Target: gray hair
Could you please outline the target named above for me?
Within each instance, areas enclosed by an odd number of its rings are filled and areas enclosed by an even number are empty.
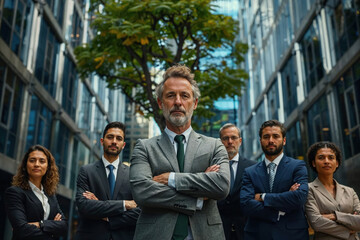
[[[156,97],[160,99],[162,98],[163,90],[165,81],[171,77],[176,78],[184,78],[189,81],[192,87],[193,94],[194,98],[194,100],[198,99],[201,95],[199,88],[196,81],[194,79],[194,74],[192,74],[190,69],[184,65],[177,64],[167,69],[163,76],[163,81],[155,88]]]
[[[221,132],[226,129],[232,127],[236,128],[238,132],[239,137],[241,137],[241,132],[239,128],[234,124],[230,123],[227,123],[225,124],[220,128],[219,133],[220,138],[221,136]]]

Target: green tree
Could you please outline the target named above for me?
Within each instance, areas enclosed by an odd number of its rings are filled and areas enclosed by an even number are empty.
[[[238,30],[238,22],[231,17],[215,13],[215,5],[209,0],[92,0],[90,10],[95,15],[91,27],[97,31],[90,44],[78,47],[75,51],[78,62],[78,71],[83,78],[94,72],[107,82],[109,88],[122,90],[129,99],[137,104],[138,111],[146,117],[153,116],[160,128],[164,129],[165,123],[154,95],[157,79],[161,79],[164,69],[177,63],[186,64],[194,73],[202,94],[196,114],[201,117],[209,117],[213,115],[211,111],[214,101],[227,96],[232,97],[240,94],[245,81],[248,77],[247,73],[239,67],[247,50],[247,45],[235,41]],[[132,90],[136,88],[136,95]]]

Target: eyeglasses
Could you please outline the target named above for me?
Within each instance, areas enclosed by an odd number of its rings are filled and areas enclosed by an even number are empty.
[[[227,137],[222,137],[221,140],[224,141],[229,141],[230,138],[232,141],[235,141],[239,139],[241,137],[235,136],[230,136],[232,137],[225,136]]]

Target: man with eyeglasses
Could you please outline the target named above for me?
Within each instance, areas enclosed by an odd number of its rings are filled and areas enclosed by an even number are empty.
[[[222,126],[219,132],[220,138],[222,142],[226,148],[230,162],[231,182],[231,187],[230,191],[228,195],[225,199],[218,201],[218,206],[220,214],[222,219],[225,236],[227,240],[240,240],[244,239],[244,227],[246,219],[241,212],[240,207],[240,191],[242,184],[242,178],[244,169],[252,165],[256,164],[256,162],[242,157],[239,154],[239,148],[242,143],[242,139],[240,135],[240,129],[230,122]]]

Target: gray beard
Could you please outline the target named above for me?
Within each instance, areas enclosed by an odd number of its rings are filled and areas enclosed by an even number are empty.
[[[164,107],[163,103],[162,105],[164,118],[168,121],[168,122],[177,127],[180,127],[186,125],[186,124],[191,118],[193,114],[193,108],[191,108],[187,114],[185,111],[185,116],[175,116],[171,115],[170,110]]]

